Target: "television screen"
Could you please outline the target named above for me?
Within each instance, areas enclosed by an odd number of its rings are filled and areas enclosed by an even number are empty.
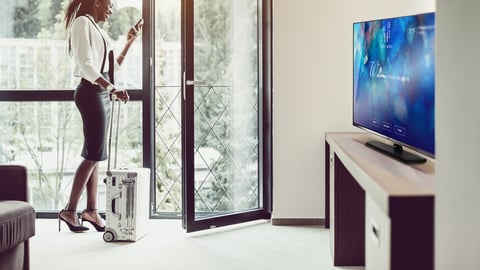
[[[403,145],[408,146],[431,157],[435,156],[435,24],[435,13],[426,13],[414,15],[353,23],[353,125],[387,138],[393,141],[396,150]]]

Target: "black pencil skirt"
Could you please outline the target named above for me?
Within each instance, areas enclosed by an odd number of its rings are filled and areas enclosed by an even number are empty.
[[[75,91],[74,96],[75,104],[80,112],[83,124],[84,144],[81,156],[88,160],[97,161],[102,161],[107,159],[107,143],[108,127],[111,107],[109,95],[101,86],[90,83],[88,80],[82,79]],[[109,78],[104,75],[107,79]]]

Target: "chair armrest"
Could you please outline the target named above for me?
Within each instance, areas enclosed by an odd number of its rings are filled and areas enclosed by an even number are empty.
[[[28,202],[27,174],[27,168],[21,165],[0,165],[0,200],[16,200]]]

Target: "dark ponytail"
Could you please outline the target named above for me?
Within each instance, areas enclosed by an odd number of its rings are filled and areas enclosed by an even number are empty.
[[[65,17],[64,15],[65,27],[68,32],[68,30],[71,24],[77,17],[92,13],[93,11],[94,4],[95,0],[72,0],[65,10]]]
[[[72,23],[77,17],[92,13],[95,0],[72,0],[68,5],[65,11],[64,22],[65,20],[65,28],[67,33],[69,33],[69,29]],[[71,45],[70,36],[68,39],[68,51],[70,54],[71,50]]]

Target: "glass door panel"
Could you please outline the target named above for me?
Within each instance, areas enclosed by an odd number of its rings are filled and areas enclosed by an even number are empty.
[[[255,0],[187,0],[185,10],[186,17],[184,43],[185,71],[184,86],[184,154],[186,190],[186,219],[184,223],[188,231],[220,226],[267,216],[262,208],[261,197],[263,179],[260,175],[259,149],[261,144],[259,118],[259,84],[260,73],[259,48],[259,3]]]
[[[181,59],[181,0],[155,0],[155,7],[155,77],[155,175],[154,208],[153,215],[157,217],[180,218],[182,210],[182,194],[181,125],[181,104],[182,98]]]

